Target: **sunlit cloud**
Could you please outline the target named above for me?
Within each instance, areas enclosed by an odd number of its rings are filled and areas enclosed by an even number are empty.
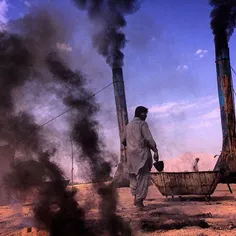
[[[204,49],[198,49],[195,53],[195,55],[200,56],[198,57],[203,58],[208,52],[208,50]]]
[[[183,72],[183,71],[187,71],[188,70],[188,66],[186,65],[179,65],[176,69],[176,71]]]

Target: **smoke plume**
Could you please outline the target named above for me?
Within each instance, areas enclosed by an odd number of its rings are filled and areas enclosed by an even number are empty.
[[[43,131],[34,121],[34,117],[26,112],[16,114],[14,107],[12,94],[14,89],[20,88],[25,82],[30,80],[35,63],[35,47],[29,47],[35,45],[32,34],[30,34],[30,38],[25,35],[17,35],[6,32],[2,32],[0,37],[1,53],[0,70],[1,78],[1,99],[0,108],[1,112],[0,135],[1,139],[7,141],[14,146],[15,149],[26,155],[30,151],[32,159],[27,161],[23,160],[14,163],[12,170],[4,179],[5,183],[9,190],[16,193],[20,190],[20,197],[18,194],[17,198],[23,201],[25,195],[30,194],[32,189],[36,186],[39,190],[34,209],[35,219],[49,231],[51,235],[91,235],[86,228],[85,223],[84,211],[78,205],[74,197],[75,193],[66,189],[65,177],[63,173],[57,165],[49,159],[57,152],[46,139],[44,136]],[[42,21],[42,15],[38,16],[40,18],[34,17],[35,27]]]
[[[233,33],[236,25],[236,1],[234,0],[226,0],[228,1],[222,0],[211,0],[209,4],[213,6],[213,9],[210,16],[211,16],[212,20],[211,21],[211,27],[214,35],[215,45],[216,43],[216,48],[221,48],[225,46]]]
[[[124,48],[127,40],[125,35],[122,31],[122,28],[126,26],[126,21],[124,16],[127,14],[132,14],[140,7],[136,0],[79,0],[73,0],[76,5],[79,9],[86,10],[89,18],[96,28],[92,38],[93,44],[96,49],[97,49],[98,53],[105,57],[107,64],[113,67],[122,67],[123,65],[124,55],[121,50]]]
[[[70,92],[68,96],[64,98],[64,104],[69,107],[73,108],[73,113],[71,119],[71,135],[77,147],[81,149],[81,153],[80,157],[88,161],[90,165],[91,169],[92,176],[92,181],[99,181],[104,180],[109,176],[111,169],[110,164],[104,160],[105,156],[105,152],[101,149],[105,147],[105,146],[99,136],[98,131],[98,123],[96,117],[99,107],[94,98],[90,98],[93,94],[84,87],[84,77],[80,71],[73,72],[67,65],[60,60],[57,54],[51,52],[46,59],[48,67],[52,74],[61,82],[66,83],[67,86]]]
[[[118,197],[115,183],[113,183],[107,186],[103,186],[98,189],[98,194],[101,196],[102,200],[100,206],[100,213],[102,217],[104,225],[105,225],[106,233],[111,236],[120,236],[118,235],[127,236],[131,236],[132,232],[130,226],[123,220],[121,216],[119,216],[115,213],[117,207]]]
[[[29,79],[32,72],[32,66],[33,62],[32,57],[26,46],[22,40],[20,36],[6,32],[0,32],[0,66],[1,64],[0,73],[1,78],[0,87],[0,139],[6,141],[15,147],[22,148],[32,149],[36,149],[39,147],[37,143],[40,138],[39,131],[36,135],[37,126],[34,122],[34,118],[29,114],[24,113],[18,114],[14,114],[14,107],[12,95],[14,89],[16,89],[25,83]],[[21,143],[16,141],[21,139]]]
[[[59,59],[55,54],[50,54],[47,61],[50,71],[61,81],[67,82],[75,92],[63,100],[65,104],[74,108],[73,111],[76,119],[72,119],[71,124],[71,135],[77,146],[81,148],[81,156],[88,161],[91,169],[91,178],[93,182],[108,181],[111,170],[110,163],[104,159],[112,159],[112,157],[105,157],[111,153],[103,151],[104,145],[98,134],[98,123],[96,120],[96,115],[99,108],[94,99],[86,99],[92,95],[84,87],[82,81],[83,81],[83,77],[80,71],[74,72],[63,63]],[[112,183],[107,185],[100,182],[100,187],[96,190],[101,197],[100,213],[105,225],[105,230],[110,236],[117,235],[131,235],[131,230],[128,224],[120,217],[116,214],[117,198],[117,191],[114,183]]]
[[[21,89],[24,84],[32,80],[46,83],[44,76],[51,79],[47,83],[53,82],[55,86],[55,91],[52,88],[51,92],[57,92],[57,88],[63,88],[60,94],[56,94],[71,111],[69,115],[70,134],[79,151],[78,158],[86,160],[90,165],[92,182],[103,181],[109,179],[111,168],[110,163],[105,160],[109,158],[109,152],[105,152],[105,145],[99,135],[99,125],[97,121],[99,106],[94,98],[90,98],[93,93],[86,88],[86,80],[81,71],[73,71],[60,57],[53,46],[56,32],[55,25],[51,22],[48,13],[40,11],[40,14],[31,13],[19,21],[12,22],[12,26],[18,26],[19,33],[5,32],[0,33],[0,46],[1,50],[0,69],[1,80],[0,89],[0,109],[1,113],[0,126],[0,138],[13,144],[14,148],[24,154],[30,156],[30,160],[23,160],[16,162],[12,167],[12,171],[4,177],[5,183],[9,190],[16,193],[20,191],[21,195],[31,194],[33,189],[37,189],[35,204],[33,210],[35,218],[40,226],[46,227],[51,236],[69,235],[95,235],[87,224],[84,211],[75,200],[76,191],[68,189],[64,174],[58,165],[51,160],[57,151],[45,136],[44,129],[36,123],[34,117],[25,111],[16,114],[13,93],[17,89]],[[121,235],[131,235],[129,226],[122,219],[116,215],[117,193],[113,183],[109,185],[101,184],[102,188],[98,190],[102,200],[101,209],[101,217],[106,223],[106,232],[110,235],[120,235],[119,232],[128,232]],[[40,46],[45,39],[42,35],[50,35],[49,44],[40,50]]]

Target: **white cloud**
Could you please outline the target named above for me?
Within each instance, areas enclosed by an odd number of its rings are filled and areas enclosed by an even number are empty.
[[[8,20],[7,17],[8,8],[8,4],[6,0],[2,0],[1,2],[0,0],[0,30],[1,30],[6,27],[3,26],[7,23]]]
[[[168,114],[179,113],[187,110],[194,107],[196,105],[195,103],[181,102],[172,102],[163,104],[159,105],[156,105],[152,106],[149,110],[150,113],[163,114],[165,114],[166,116],[170,115]]]
[[[216,104],[211,103],[209,99],[208,105],[202,107],[204,110],[204,108],[209,110],[210,106],[211,108],[211,110],[207,112],[206,112],[202,115],[199,116],[194,119],[192,119],[196,122],[191,124],[190,123],[189,128],[194,129],[204,128],[211,127],[215,124],[220,122],[220,112],[219,108],[215,108],[215,106],[212,109],[212,105],[216,105]],[[199,105],[199,109],[200,111],[200,107]]]
[[[199,122],[195,124],[190,124],[188,127],[191,129],[196,129],[205,128],[203,127],[207,128],[212,126],[212,123],[210,122],[202,121],[200,122]]]
[[[204,49],[198,49],[195,53],[195,55],[200,56],[198,57],[203,58],[205,55],[206,54],[208,53],[208,50]]]
[[[201,97],[196,100],[192,101],[186,101],[171,102],[153,105],[149,110],[152,113],[164,113],[177,110],[179,111],[183,111],[195,107],[193,108],[199,109],[203,109],[207,108],[208,109],[213,106],[214,108],[216,107],[218,102],[218,98],[215,96],[204,96],[206,97]],[[217,110],[218,113],[218,107],[216,110]]]
[[[162,113],[169,112],[172,108],[178,104],[179,103],[177,103],[171,102],[173,103],[168,103],[160,105],[156,105],[152,106],[149,110],[149,112],[154,113]]]
[[[217,109],[214,109],[207,113],[201,116],[201,119],[206,120],[213,120],[217,119],[216,120],[220,119],[220,112],[219,108],[215,108]]]
[[[59,43],[59,41],[56,45],[59,50],[62,51],[67,52],[71,52],[72,51],[72,47],[68,44],[64,43]]]
[[[168,101],[170,102],[160,103],[147,104],[144,106],[148,107],[149,113],[149,117],[148,121],[153,129],[154,134],[159,132],[163,130],[162,135],[167,135],[163,138],[170,139],[177,134],[183,136],[183,139],[187,138],[193,131],[196,139],[197,136],[201,141],[201,136],[198,137],[198,135],[202,135],[205,129],[211,133],[208,135],[213,135],[214,132],[218,134],[222,131],[220,131],[220,118],[219,103],[217,95],[213,96],[208,96],[196,97],[195,99],[177,100]],[[135,107],[129,109],[132,110],[132,114]],[[195,146],[194,141],[191,145]],[[159,142],[164,142],[163,139]]]
[[[179,65],[176,69],[176,71],[178,71],[182,72],[188,70],[188,66],[186,65]]]
[[[191,150],[192,151],[204,151],[217,153],[221,148],[221,138],[222,134],[220,120],[220,116],[219,103],[217,93],[212,96],[207,96],[186,98],[182,100],[169,100],[168,102],[158,103],[154,100],[152,104],[149,103],[144,105],[149,108],[149,116],[147,121],[149,125],[154,138],[160,147],[161,156],[173,156],[179,153]],[[211,139],[211,142],[206,142]],[[207,131],[207,135],[204,135]]]
[[[31,7],[31,3],[28,1],[24,1],[24,3],[27,7]]]
[[[200,106],[204,106],[215,105],[213,104],[217,105],[219,102],[218,97],[216,96],[205,96],[207,97],[203,97],[198,100],[198,102],[202,105]]]
[[[201,124],[201,126],[206,126],[206,122],[211,121],[218,121],[220,117],[218,105],[218,101],[217,97],[213,96],[204,96],[206,97],[201,97],[195,100],[176,101],[172,102],[165,103],[152,105],[149,109],[150,114],[151,114],[160,118],[166,117],[170,117],[173,115],[178,115],[184,112],[188,112],[186,113],[189,119],[189,121],[194,123],[205,122],[205,125]]]

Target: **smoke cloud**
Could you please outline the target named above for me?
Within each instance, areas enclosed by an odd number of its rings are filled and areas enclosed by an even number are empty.
[[[49,69],[54,76],[60,81],[66,83],[69,90],[70,91],[69,96],[64,98],[64,104],[68,106],[73,108],[73,114],[71,118],[71,135],[77,147],[81,149],[81,157],[89,162],[91,169],[92,176],[92,181],[97,181],[104,180],[109,176],[111,169],[110,164],[104,160],[105,156],[105,152],[101,149],[105,147],[105,145],[99,136],[98,131],[98,123],[96,119],[96,115],[99,109],[99,107],[94,98],[90,98],[92,95],[92,93],[84,88],[84,77],[80,71],[74,72],[66,65],[60,61],[59,57],[56,54],[52,53],[47,57],[47,64]]]
[[[68,189],[65,175],[58,165],[52,159],[57,151],[46,136],[45,128],[37,124],[33,115],[25,111],[17,113],[13,97],[14,92],[18,89],[22,89],[25,84],[31,81],[36,82],[36,86],[32,88],[32,92],[37,91],[37,84],[49,85],[51,94],[56,94],[67,108],[71,108],[67,121],[70,128],[70,134],[79,151],[78,160],[84,160],[89,163],[91,171],[91,178],[93,182],[109,180],[111,168],[109,161],[110,153],[105,150],[105,145],[98,132],[99,128],[97,117],[99,106],[92,96],[92,92],[86,88],[86,79],[81,71],[73,71],[63,60],[55,49],[57,41],[57,28],[51,19],[47,11],[35,10],[21,20],[11,22],[9,30],[0,34],[1,57],[0,62],[0,74],[2,79],[0,86],[1,95],[0,109],[1,113],[0,128],[0,139],[7,141],[13,145],[15,149],[31,159],[15,162],[10,173],[6,175],[4,179],[9,191],[22,193],[17,198],[30,194],[35,187],[37,189],[36,200],[33,210],[35,218],[40,226],[46,227],[51,236],[58,235],[95,235],[87,224],[84,211],[75,200],[76,191]],[[102,188],[97,189],[101,199],[101,216],[103,221],[107,222],[105,230],[110,235],[120,235],[119,232],[128,232],[121,235],[132,235],[129,225],[124,222],[122,218],[116,215],[117,195],[115,184],[106,185],[101,183]],[[49,43],[40,49],[42,42],[47,36]],[[117,224],[120,228],[114,228]]]
[[[8,32],[2,32],[0,44],[2,48],[2,59],[0,63],[1,84],[0,88],[2,92],[0,108],[1,112],[1,139],[7,141],[14,146],[15,150],[23,152],[26,156],[29,150],[31,154],[31,160],[26,161],[22,160],[14,163],[12,170],[4,179],[9,191],[16,192],[20,191],[21,194],[17,196],[19,200],[24,200],[24,196],[30,193],[33,187],[39,187],[39,192],[34,209],[35,219],[47,229],[51,235],[76,235],[84,235],[88,235],[85,225],[84,213],[74,198],[75,193],[66,189],[65,177],[61,169],[49,159],[57,152],[44,136],[43,129],[35,123],[34,117],[26,112],[15,113],[13,101],[13,90],[18,88],[31,79],[41,79],[33,74],[34,68],[39,65],[35,60],[37,52],[34,47],[37,43],[31,33],[29,38],[22,29],[21,34],[12,34]],[[35,27],[39,26],[43,19],[48,20],[48,15],[38,14],[34,19]],[[28,20],[32,20],[32,16],[28,16],[20,23],[28,30],[27,26]],[[65,233],[68,229],[70,233]],[[48,33],[51,30],[47,29]],[[40,63],[41,67],[44,64]]]
[[[131,236],[132,232],[130,226],[121,217],[116,214],[115,214],[117,206],[118,198],[116,190],[116,186],[114,183],[107,186],[103,186],[99,188],[98,193],[101,196],[102,200],[100,206],[100,213],[104,222],[107,234],[112,236],[116,236],[120,235],[127,236]]]
[[[97,49],[98,53],[105,57],[107,64],[113,67],[122,67],[123,65],[124,55],[121,50],[125,47],[126,41],[127,43],[126,37],[122,30],[126,25],[125,15],[133,13],[138,10],[139,6],[136,0],[123,0],[119,1],[113,0],[72,0],[79,9],[86,10],[89,18],[95,27],[95,32],[92,38],[93,44],[96,49]]]
[[[234,0],[222,1],[224,0],[211,0],[209,4],[213,6],[213,9],[210,15],[212,19],[211,22],[211,26],[214,36],[215,43],[217,48],[221,47],[221,48],[225,46],[225,43],[227,43],[234,31],[234,29],[236,25],[236,1]]]
[[[6,141],[19,150],[23,151],[39,151],[41,148],[39,143],[42,138],[40,130],[38,130],[38,125],[34,123],[34,118],[32,115],[25,112],[17,113],[14,112],[14,104],[12,95],[14,91],[21,86],[27,81],[31,79],[31,77],[33,70],[33,57],[31,53],[28,49],[24,40],[18,35],[14,34],[10,34],[7,32],[0,32],[0,45],[1,49],[0,52],[1,56],[0,63],[1,66],[0,71],[1,78],[0,87],[0,109],[1,113],[0,118],[0,139]]]
[[[74,72],[63,63],[59,59],[55,54],[50,54],[47,59],[47,63],[50,70],[60,81],[64,81],[74,92],[64,99],[64,103],[68,106],[73,107],[73,116],[71,122],[71,135],[78,148],[81,148],[81,157],[89,163],[91,170],[91,178],[93,182],[98,182],[110,180],[109,176],[111,171],[111,164],[105,159],[112,160],[112,154],[103,150],[105,146],[98,133],[98,123],[96,119],[96,115],[99,109],[98,105],[94,99],[86,99],[92,95],[88,90],[86,90],[83,83],[84,79],[80,71]],[[116,183],[107,184],[100,183],[100,186],[97,191],[101,197],[100,211],[102,219],[106,225],[105,230],[111,235],[127,235],[131,235],[131,230],[128,224],[120,217],[116,215],[117,197]]]

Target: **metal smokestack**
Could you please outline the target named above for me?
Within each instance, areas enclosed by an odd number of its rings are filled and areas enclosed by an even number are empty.
[[[236,136],[235,127],[236,129],[235,122],[235,110],[232,79],[231,71],[229,50],[227,38],[224,39],[222,44],[222,39],[220,44],[215,43],[216,66],[217,76],[218,90],[220,109],[222,129],[223,138],[222,151],[217,163],[216,162],[215,170],[219,169],[224,168],[232,172],[236,172],[236,163],[235,159],[236,155]]]
[[[117,116],[118,122],[120,139],[124,131],[125,127],[128,123],[128,117],[127,106],[126,102],[125,89],[123,77],[123,73],[122,68],[118,67],[112,69],[113,77],[114,91],[116,107]],[[126,173],[126,164],[125,166],[126,158],[126,154],[124,146],[121,144],[120,151],[120,163],[114,176],[118,183],[120,187],[124,186],[125,187],[129,186],[129,182],[128,177]]]
[[[123,73],[122,68],[114,68],[112,69],[113,75],[114,91],[116,106],[117,115],[118,119],[119,132],[120,136],[122,135],[125,127],[128,123],[128,117],[126,100],[124,82],[123,77]]]
[[[123,133],[125,127],[128,123],[128,116],[126,100],[124,82],[123,77],[123,73],[122,68],[113,68],[112,71],[113,75],[114,91],[116,107],[117,116],[119,129],[119,132],[120,138]],[[123,149],[122,145],[121,147],[121,162],[123,163],[125,157],[125,153],[122,151]]]

